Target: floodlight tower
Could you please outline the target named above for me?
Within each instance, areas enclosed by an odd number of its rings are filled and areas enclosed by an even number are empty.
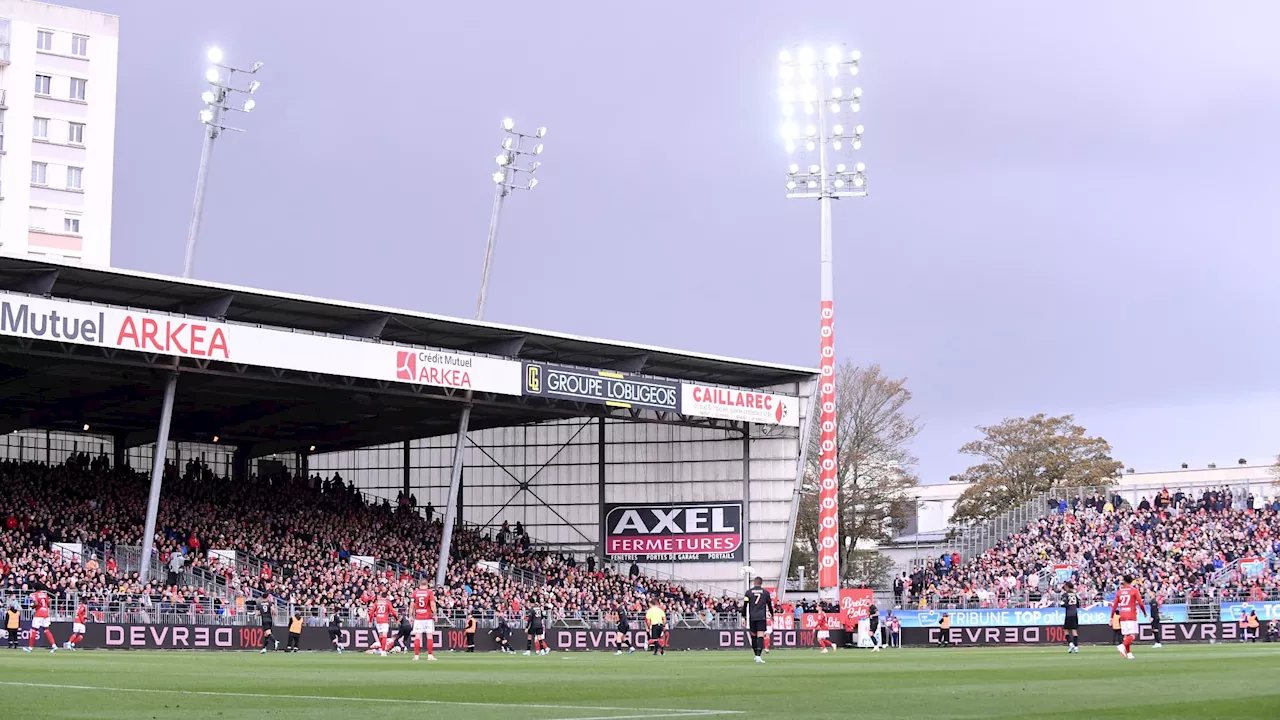
[[[255,78],[242,87],[234,86],[235,74],[254,76],[262,66],[263,62],[256,62],[247,70],[225,64],[222,50],[215,46],[208,51],[207,57],[212,66],[206,72],[205,76],[211,88],[200,95],[206,106],[199,114],[200,121],[206,127],[198,172],[193,209],[186,246],[182,278],[189,278],[193,271],[195,249],[201,223],[206,187],[214,140],[225,130],[244,132],[239,128],[223,125],[224,113],[231,111],[248,113],[254,109],[257,101],[252,97],[260,85]],[[153,457],[153,465],[140,564],[140,580],[144,584],[148,581],[154,534],[178,375],[179,360],[175,358],[172,372],[167,379]],[[236,95],[245,96],[242,102],[236,99]]]
[[[859,71],[860,52],[837,45],[827,48],[820,59],[812,47],[802,46],[779,54],[780,97],[784,119],[780,130],[790,159],[787,170],[786,197],[819,200],[820,209],[821,289],[820,362],[820,440],[818,581],[820,595],[830,600],[838,596],[840,584],[836,381],[831,222],[831,202],[836,199],[866,196],[865,165],[852,159],[852,154],[861,149],[863,128],[853,120],[860,111],[862,91],[854,82]]]
[[[538,127],[533,133],[517,132],[514,120],[505,117],[500,124],[504,134],[500,151],[495,159],[498,167],[492,174],[495,190],[475,316],[475,320],[482,320],[488,285],[497,239],[501,213],[505,198],[515,190],[531,190],[539,184],[535,174],[541,163],[536,158],[545,150],[542,140],[547,130],[545,126]],[[445,511],[445,518],[436,570],[436,587],[445,585],[453,528],[456,521],[458,496],[460,489],[463,456],[471,411],[471,391],[466,392],[466,401],[460,415],[453,458],[449,498]]]

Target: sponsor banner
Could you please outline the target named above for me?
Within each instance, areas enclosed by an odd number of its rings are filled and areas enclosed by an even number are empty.
[[[825,616],[817,613],[803,613],[801,619],[801,629],[806,630],[816,630],[821,629],[820,624],[821,618]],[[843,628],[843,616],[840,614],[831,613],[825,615],[826,625],[826,629],[831,630],[838,630]]]
[[[1249,577],[1259,577],[1265,573],[1267,566],[1265,558],[1251,557],[1246,558],[1241,558],[1239,564],[1241,570],[1244,576]]]
[[[796,624],[796,617],[792,614],[784,614],[780,613],[772,616],[771,623],[771,629],[776,631],[789,630],[793,630],[797,629]]]
[[[858,621],[869,616],[871,607],[874,603],[874,591],[870,589],[841,589],[839,592],[841,613],[850,626],[856,627]]]
[[[799,427],[799,400],[796,396],[780,395],[761,391],[730,388],[689,383],[681,383],[681,410],[683,414],[704,417],[772,425]]]
[[[627,408],[639,408],[660,411],[679,412],[681,396],[680,385],[677,381],[656,379],[611,371],[582,369],[542,363],[525,362],[524,367],[523,395],[552,398]]]
[[[903,628],[902,641],[904,645],[938,645],[944,639],[953,645],[967,646],[982,645],[1010,645],[1067,644],[1066,631],[1060,626],[1030,626],[1004,627],[980,627],[952,628],[946,631],[936,627],[924,628]],[[1178,623],[1155,626],[1141,623],[1137,643],[1211,642],[1238,641],[1240,637],[1236,625],[1229,623]],[[1079,628],[1079,641],[1083,644],[1116,644],[1115,632],[1108,626],[1090,625]]]
[[[944,612],[948,613],[953,628],[968,627],[1061,626],[1065,620],[1065,610],[1060,607],[1028,608],[918,611],[908,610],[895,610],[893,614],[899,618],[902,627],[937,627]],[[1110,605],[1101,604],[1079,609],[1077,616],[1080,626],[1093,625],[1110,626]],[[1172,604],[1160,607],[1161,622],[1172,623],[1188,622],[1187,605]]]
[[[838,450],[836,396],[836,365],[834,343],[834,305],[832,300],[824,299],[821,305],[820,342],[819,415],[820,425],[819,470],[818,585],[820,590],[838,588],[840,575],[838,558],[839,542]]]
[[[1237,622],[1241,619],[1248,617],[1251,611],[1256,613],[1261,623],[1266,623],[1273,619],[1280,619],[1280,602],[1271,602],[1261,601],[1259,602],[1238,602],[1222,603],[1220,611],[1220,619],[1224,621]]]
[[[261,649],[265,633],[260,626],[233,626],[89,623],[80,647],[86,649],[131,650],[195,650],[252,651]],[[669,650],[747,649],[752,645],[747,630],[674,629],[667,633]],[[552,629],[545,633],[546,642],[556,651],[617,650],[617,633],[613,630]],[[376,645],[377,635],[373,628],[344,628],[337,631],[337,642],[347,651],[364,651]],[[310,651],[334,651],[333,639],[327,627],[305,626],[299,637],[298,648]],[[798,630],[775,630],[771,637],[773,647],[794,648],[816,647],[814,632]],[[463,651],[467,646],[463,630],[445,628],[433,633],[436,652]],[[480,629],[475,638],[477,651],[496,651],[498,644],[493,629]],[[54,622],[50,629],[60,644],[71,636],[71,622]],[[648,639],[644,630],[627,633],[633,646],[643,650]],[[524,647],[526,639],[524,630],[515,629],[508,640],[512,648]],[[287,626],[273,627],[272,637],[285,647],[288,637]],[[24,647],[29,640],[30,630],[29,621],[24,621],[18,637]],[[46,640],[39,636],[36,646],[48,649]],[[412,639],[407,643],[411,652]]]
[[[635,560],[674,562],[730,561],[742,559],[742,502],[697,502],[659,505],[606,505],[606,525],[605,552],[612,560],[619,561]]]
[[[1077,566],[1070,564],[1057,564],[1052,567],[1058,582],[1070,582],[1077,569]]]
[[[401,382],[509,395],[521,395],[521,365],[518,361],[425,348],[405,348],[383,343],[217,321],[209,319],[44,298],[36,298],[0,291],[0,334],[103,348],[322,374]]]

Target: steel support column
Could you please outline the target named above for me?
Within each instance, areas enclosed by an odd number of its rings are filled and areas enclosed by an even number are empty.
[[[403,473],[403,491],[407,499],[411,492],[411,482],[410,478],[411,460],[411,441],[406,439],[403,443],[402,459]]]
[[[151,555],[153,551],[153,546],[163,474],[165,467],[165,453],[167,446],[177,382],[177,374],[175,370],[167,379],[162,404],[160,422],[153,454],[152,472],[140,559],[140,583],[144,586],[149,580]]]
[[[793,548],[799,506],[802,499],[804,481],[808,463],[809,444],[817,401],[814,387],[810,383],[808,401],[803,421],[798,431],[799,446],[795,478],[786,538],[783,548],[783,555],[778,588],[781,599],[786,597],[786,580],[789,575],[789,570]],[[799,395],[804,398],[803,386]]]
[[[112,457],[114,470],[125,466],[126,460],[125,434],[117,432],[113,434],[113,452]]]
[[[598,532],[597,555],[601,568],[603,568],[607,557],[606,548],[607,529],[605,512],[607,475],[606,470],[606,419],[602,416],[598,421],[598,438],[597,442],[598,456],[597,462],[598,466]]]
[[[461,411],[453,456],[449,497],[444,509],[445,516],[436,571],[436,587],[444,586],[457,507],[461,486],[461,480],[463,457],[472,406],[466,403]]]
[[[751,567],[752,557],[750,539],[750,506],[751,500],[750,483],[750,455],[751,423],[744,423],[742,438],[743,511],[741,520],[742,526],[743,565]],[[746,576],[747,589],[750,590],[752,578],[750,574]]]

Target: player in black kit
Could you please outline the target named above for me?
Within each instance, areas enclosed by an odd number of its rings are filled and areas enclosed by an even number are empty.
[[[338,654],[342,653],[341,637],[342,633],[342,618],[336,607],[333,611],[328,624],[328,632],[331,642],[337,650]]]
[[[526,631],[531,641],[531,648],[533,652],[539,655],[544,655],[550,652],[545,640],[545,627],[544,620],[540,612],[536,608],[531,610],[527,620]],[[526,650],[525,654],[526,656],[531,654],[530,650]]]
[[[510,653],[514,654],[515,651],[510,647],[511,628],[504,616],[498,615],[496,622],[496,627],[494,631],[494,637],[499,646],[499,650],[505,653]]]
[[[622,648],[626,648],[628,654],[633,654],[636,650],[631,644],[629,636],[630,630],[630,624],[625,609],[622,609],[617,612],[617,620],[615,640],[619,648],[614,655],[622,655]]]
[[[753,587],[745,594],[743,612],[747,622],[756,663],[763,663],[762,653],[764,646],[764,637],[766,633],[768,617],[773,600],[768,590],[763,587],[763,578],[755,577],[753,583]]]
[[[1080,599],[1071,582],[1063,583],[1062,606],[1065,611],[1064,623],[1063,627],[1069,644],[1069,653],[1078,653],[1078,631],[1079,623],[1078,612],[1080,604]]]
[[[268,642],[272,643],[275,650],[279,650],[279,645],[278,640],[275,640],[272,633],[274,622],[273,616],[274,610],[270,600],[259,603],[259,612],[261,624],[263,632],[262,645],[260,653],[265,654],[268,650]]]

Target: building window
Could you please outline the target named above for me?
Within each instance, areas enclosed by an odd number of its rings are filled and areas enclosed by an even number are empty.
[[[70,78],[70,98],[74,100],[85,100],[86,90],[86,79]]]
[[[82,145],[84,141],[84,124],[72,122],[69,125],[69,130],[68,143],[73,144]]]
[[[37,33],[37,50],[48,51],[52,50],[53,40],[53,35],[52,31],[40,30]]]
[[[51,76],[37,74],[35,77],[35,93],[41,95],[49,95],[51,90]]]
[[[68,189],[82,189],[82,175],[83,169],[78,167],[69,167],[67,169],[67,180],[66,185]]]
[[[41,162],[32,162],[31,183],[38,185],[47,185],[47,163]]]
[[[71,49],[72,55],[80,56],[82,57],[87,56],[87,50],[88,36],[73,35],[72,38]]]
[[[64,233],[73,234],[80,235],[80,218],[65,217],[64,220]]]
[[[48,139],[48,133],[49,119],[37,117],[33,119],[33,137],[37,139]]]
[[[29,206],[29,228],[35,230],[44,230],[47,213],[46,208],[41,207]]]

